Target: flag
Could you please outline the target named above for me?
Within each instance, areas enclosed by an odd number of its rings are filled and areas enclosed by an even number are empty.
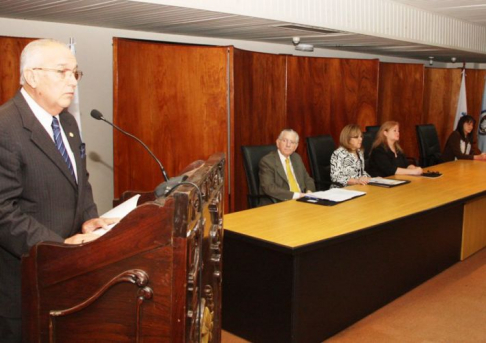
[[[463,69],[462,72],[462,77],[459,96],[458,102],[455,119],[454,123],[453,130],[455,130],[460,119],[462,115],[467,115],[467,106],[466,95],[465,78],[466,74],[465,73],[465,69]]]
[[[485,84],[483,93],[482,104],[482,109],[479,119],[480,117],[478,128],[478,147],[482,152],[486,152],[486,84]]]
[[[70,105],[68,109],[68,110],[75,118],[79,128],[81,134],[81,117],[80,113],[79,100],[78,87],[76,87],[73,100]],[[68,45],[73,55],[76,56],[75,49],[75,45],[74,38],[70,38],[69,41],[69,45]]]

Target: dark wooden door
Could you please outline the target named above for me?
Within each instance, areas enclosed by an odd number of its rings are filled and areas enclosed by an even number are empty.
[[[157,42],[114,38],[114,122],[146,143],[163,164],[169,177],[177,175],[185,166],[195,160],[204,160],[216,152],[224,152],[227,156],[231,149],[228,138],[231,120],[231,86],[232,78],[230,65],[232,56],[232,48],[168,44]],[[157,164],[138,142],[114,131],[114,187],[115,197],[119,197],[126,190],[151,190],[164,180]],[[227,210],[231,209],[231,202],[227,201],[228,206]]]
[[[15,95],[15,94],[20,88],[20,56],[23,49],[27,44],[34,40],[33,38],[5,37],[0,35],[0,105],[4,103]]]

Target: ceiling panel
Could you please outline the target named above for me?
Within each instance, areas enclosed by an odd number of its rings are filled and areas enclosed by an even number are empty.
[[[393,1],[416,7],[422,9],[432,12],[451,17],[477,24],[484,26],[486,26],[486,2],[483,0],[393,0]]]
[[[322,48],[426,60],[432,55],[436,61],[450,62],[452,55],[459,61],[486,63],[486,55],[377,37],[346,32],[320,33],[327,28],[306,27],[287,22],[187,8],[121,0],[2,0],[0,4],[0,17],[57,22],[142,31],[221,38],[248,40],[290,45],[294,36],[301,36],[301,42],[311,44],[318,48]],[[465,0],[393,0],[400,3],[483,25],[486,25],[486,5],[481,1]]]

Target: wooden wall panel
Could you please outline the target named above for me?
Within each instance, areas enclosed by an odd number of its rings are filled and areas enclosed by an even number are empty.
[[[301,137],[301,143],[299,144],[298,151],[303,158],[306,159],[305,146],[305,137],[323,134],[333,134],[333,128],[331,112],[331,103],[332,99],[331,92],[330,72],[331,66],[330,59],[324,58],[317,58],[289,56],[287,68],[287,110],[288,126],[298,132]],[[336,104],[335,108],[340,106]]]
[[[287,126],[285,111],[285,76],[286,56],[253,52],[235,49],[234,56],[234,86],[235,90],[234,101],[234,141],[235,171],[234,175],[235,183],[235,210],[242,210],[247,208],[247,185],[241,151],[241,145],[259,145],[274,144],[277,137],[281,130]]]
[[[229,48],[165,44],[156,42],[114,38],[114,122],[146,143],[164,165],[169,177],[176,175],[191,162],[200,159],[204,160],[214,153],[222,151],[228,155],[228,128],[230,78],[229,73]],[[125,190],[153,190],[163,179],[158,167],[149,154],[135,141],[115,131],[114,136],[114,161],[115,197],[119,197]]]
[[[380,63],[379,84],[378,125],[389,120],[394,120],[400,122],[400,144],[404,150],[407,156],[418,158],[419,154],[415,125],[422,123],[423,94],[424,90],[424,66],[419,64]]]
[[[355,123],[361,126],[364,131],[366,126],[377,124],[378,86],[379,60],[339,59],[331,59],[331,73],[332,89],[331,87],[332,101],[331,111],[332,119],[342,114],[346,121],[332,120],[334,132],[338,135],[344,126],[351,123]]]
[[[28,38],[10,37],[0,36],[0,105],[4,103],[14,96],[16,92],[20,89],[20,56],[23,49],[26,45],[36,39],[32,38]]]
[[[305,142],[305,137],[326,134],[331,134],[338,145],[339,135],[345,125],[353,123],[359,124],[364,129],[368,125],[376,125],[377,119],[378,83],[378,60],[360,60],[299,57],[292,56],[288,58],[287,81],[287,116],[289,125],[300,134],[302,142],[297,150],[302,156],[307,165],[307,156]]]
[[[455,128],[453,128],[457,107],[461,81],[461,69],[456,69],[425,68],[425,79],[423,109],[423,116],[422,123],[427,124],[434,124],[437,130],[442,151],[443,150],[448,137]]]

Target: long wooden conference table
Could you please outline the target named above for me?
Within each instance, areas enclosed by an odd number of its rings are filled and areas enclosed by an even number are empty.
[[[486,246],[486,162],[474,161],[456,161],[435,166],[428,169],[441,172],[442,176],[434,179],[414,176],[397,176],[392,178],[410,180],[410,183],[390,188],[371,186],[354,186],[349,189],[366,191],[366,195],[332,206],[326,206],[290,201],[230,214],[224,217],[223,292],[223,329],[254,342],[320,342],[340,331],[454,264]]]

